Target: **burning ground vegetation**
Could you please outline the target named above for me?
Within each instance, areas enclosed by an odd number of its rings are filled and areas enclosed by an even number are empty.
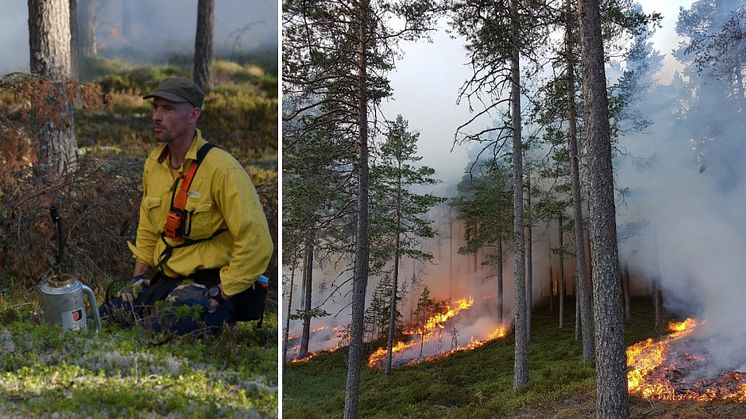
[[[667,400],[722,401],[733,401],[742,402],[746,401],[746,371],[709,371],[711,356],[706,351],[696,349],[704,347],[702,339],[696,336],[697,329],[707,327],[707,322],[689,318],[680,322],[671,322],[669,326],[670,334],[658,339],[649,338],[627,348],[628,380],[629,392],[646,399]]]
[[[475,349],[490,341],[502,338],[508,335],[510,328],[506,325],[484,325],[483,319],[478,319],[479,327],[461,326],[475,320],[473,316],[469,316],[475,304],[474,298],[470,296],[445,304],[442,309],[419,322],[405,326],[401,334],[403,338],[394,342],[392,348],[392,363],[393,367],[409,366],[444,358],[456,353]],[[346,328],[342,326],[320,326],[310,331],[310,335],[314,337],[314,341],[323,349],[310,353],[305,356],[292,358],[291,363],[301,363],[325,354],[329,354],[348,344],[346,337]],[[387,354],[387,347],[383,346],[375,350],[368,358],[367,366],[371,368],[383,368]],[[299,335],[290,335],[288,339],[290,356],[299,352]]]

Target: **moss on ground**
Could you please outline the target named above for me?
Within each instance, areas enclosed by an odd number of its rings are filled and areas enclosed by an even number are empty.
[[[56,414],[65,417],[277,417],[277,312],[268,313],[263,328],[257,328],[255,322],[243,323],[216,336],[188,336],[167,340],[138,326],[125,329],[106,323],[100,333],[89,331],[62,333],[60,328],[42,323],[33,304],[10,306],[7,296],[0,299],[0,311],[5,321],[0,322],[0,412],[13,416],[36,417]]]

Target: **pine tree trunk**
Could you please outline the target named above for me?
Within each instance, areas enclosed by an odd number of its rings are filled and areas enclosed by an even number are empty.
[[[28,0],[29,24],[30,64],[31,73],[53,81],[67,81],[71,75],[71,45],[69,0]],[[56,114],[58,121],[52,121],[48,118],[43,122],[36,123],[36,135],[40,143],[37,162],[34,169],[37,174],[61,174],[75,170],[77,166],[77,151],[72,104],[61,85],[52,90],[63,104]]]
[[[526,202],[527,220],[527,228],[526,263],[526,304],[527,308],[526,313],[526,330],[527,340],[530,341],[531,337],[532,310],[533,306],[533,288],[532,265],[532,241],[531,194],[530,171],[529,169],[526,176],[527,192]]]
[[[97,56],[96,34],[95,30],[96,28],[97,12],[97,0],[79,0],[79,26],[79,50],[80,56],[89,58]]]
[[[356,233],[355,264],[352,298],[352,329],[347,374],[344,419],[354,419],[358,417],[358,406],[360,383],[360,372],[363,349],[363,328],[366,290],[368,278],[369,253],[368,232],[368,196],[369,178],[368,155],[368,127],[367,108],[368,104],[367,89],[367,52],[369,0],[361,0],[358,5],[359,16],[357,20],[359,33],[358,44],[358,74],[356,79],[358,96],[358,189],[357,204],[358,220]]]
[[[312,308],[312,295],[313,273],[313,259],[314,247],[313,238],[309,237],[306,242],[305,251],[306,254],[304,272],[304,303],[303,308],[307,314]],[[308,355],[310,332],[310,324],[311,318],[307,316],[303,320],[303,324],[302,331],[299,354],[299,358]]]
[[[193,77],[194,82],[206,93],[211,90],[211,67],[213,43],[214,10],[215,6],[215,0],[199,0],[198,5],[197,24],[195,42]]]
[[[294,283],[294,276],[296,268],[297,260],[295,257],[292,264],[290,280],[289,288],[284,289],[288,296],[287,315],[284,335],[283,344],[283,358],[282,360],[284,369],[287,360],[288,345],[289,335],[290,315],[292,307],[292,302]]]
[[[401,182],[402,164],[401,160],[398,160],[397,192],[396,225],[396,229],[394,261],[393,282],[391,294],[390,313],[388,328],[387,355],[385,370],[385,374],[389,375],[392,367],[393,341],[396,318],[396,300],[398,285],[398,278],[400,255],[399,256],[400,246],[401,212],[402,195],[401,197],[402,186]]]
[[[523,182],[520,89],[520,78],[519,31],[518,0],[511,0],[510,10],[511,16],[511,37],[515,46],[512,51],[510,60],[511,70],[511,109],[512,131],[513,178],[514,250],[514,301],[515,345],[513,389],[517,391],[525,388],[529,381],[528,338],[527,329],[527,308],[525,278],[524,231],[523,201]]]
[[[591,253],[593,260],[593,296],[594,320],[596,335],[596,418],[629,418],[627,398],[626,354],[621,289],[619,282],[618,250],[617,243],[608,105],[599,5],[598,0],[579,0],[579,14],[581,23],[582,49],[583,88],[585,111],[586,135],[588,143],[591,212],[590,217]]]
[[[584,240],[581,189],[579,169],[579,162],[580,156],[577,141],[577,124],[575,106],[575,95],[574,56],[572,36],[574,30],[572,9],[570,0],[565,0],[567,18],[565,36],[567,61],[568,85],[567,91],[569,128],[568,130],[572,177],[576,250],[576,340],[582,336],[583,358],[583,363],[592,363],[594,351],[594,341],[591,316],[592,311],[587,279],[585,244]]]
[[[554,298],[553,287],[554,283],[553,279],[553,275],[552,256],[551,248],[550,246],[549,259],[549,272],[548,289],[549,309],[551,314],[554,310]]]
[[[497,254],[498,258],[497,263],[497,273],[498,277],[497,292],[497,298],[498,302],[497,306],[498,314],[498,324],[503,324],[504,314],[504,292],[503,287],[504,283],[503,266],[503,254],[502,239],[498,239],[497,244]]]
[[[563,214],[560,212],[558,220],[558,230],[560,252],[559,255],[559,272],[558,283],[559,315],[559,327],[561,330],[564,326],[564,307],[565,287],[564,256],[563,223]]]
[[[74,80],[80,80],[79,63],[79,38],[78,15],[78,4],[77,0],[69,0],[69,14],[70,36],[70,51],[71,69],[70,78]]]

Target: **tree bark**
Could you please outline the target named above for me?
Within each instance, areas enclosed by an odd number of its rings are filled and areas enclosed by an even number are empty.
[[[624,269],[624,318],[627,320],[632,320],[632,305],[630,299],[629,292],[630,294],[629,285],[629,266],[625,266]]]
[[[520,56],[518,46],[520,42],[518,14],[518,0],[511,0],[510,8],[511,18],[511,37],[514,45],[511,55],[510,63],[511,69],[511,109],[512,131],[513,178],[514,248],[514,300],[515,346],[513,387],[516,392],[525,388],[529,381],[526,286],[525,285],[524,224],[523,205],[523,178],[522,155],[520,87]]]
[[[88,58],[94,57],[97,55],[96,32],[97,10],[97,4],[96,0],[79,0],[79,15],[78,24],[79,33],[79,55]]]
[[[31,73],[56,82],[65,82],[71,77],[71,45],[69,0],[28,0],[29,22],[30,67]],[[77,166],[77,144],[75,136],[72,102],[68,98],[62,85],[53,88],[53,94],[58,95],[62,105],[56,113],[54,122],[47,117],[36,125],[36,134],[40,143],[37,163],[34,169],[37,174],[61,174],[74,170]]]
[[[592,327],[590,293],[588,289],[584,240],[581,190],[579,170],[579,153],[577,141],[577,126],[575,106],[575,93],[574,56],[572,39],[573,29],[573,15],[570,0],[565,0],[567,18],[565,35],[567,60],[568,64],[567,70],[568,84],[567,92],[569,129],[568,130],[572,177],[574,209],[574,223],[576,246],[576,341],[579,333],[582,338],[583,358],[583,363],[591,363],[593,359],[594,349],[593,331]]]
[[[69,14],[70,36],[70,56],[71,63],[70,78],[74,80],[79,80],[79,39],[78,16],[78,4],[77,0],[69,0]]]
[[[559,272],[558,283],[559,327],[561,330],[564,326],[564,304],[565,288],[564,255],[563,224],[563,214],[561,212],[558,218],[558,231],[560,252],[559,255]]]
[[[503,266],[503,254],[502,239],[498,239],[497,244],[497,254],[498,258],[497,263],[497,275],[498,280],[497,289],[497,298],[498,302],[497,306],[498,314],[498,324],[503,324],[504,314],[504,292],[503,287],[504,283]]]
[[[211,67],[213,44],[213,36],[214,16],[215,0],[199,0],[198,5],[197,24],[195,42],[193,77],[194,82],[206,93],[211,90]]]
[[[291,272],[289,288],[286,289],[288,297],[287,314],[283,343],[283,358],[282,360],[284,369],[287,359],[288,345],[289,335],[290,315],[292,307],[292,302],[294,282],[294,276],[296,268],[297,260],[295,257],[292,264]]]
[[[306,254],[304,272],[304,301],[303,308],[307,314],[312,308],[313,260],[314,247],[313,238],[309,237],[306,242],[305,249]],[[303,324],[299,354],[299,358],[308,355],[310,332],[310,324],[311,318],[307,316],[303,320]]]
[[[532,264],[532,234],[531,195],[530,168],[526,175],[527,194],[526,201],[527,220],[526,271],[526,330],[527,340],[530,341],[531,337],[532,310],[533,306],[533,287]]]
[[[402,162],[399,158],[398,163],[397,191],[396,226],[395,249],[394,259],[393,282],[391,294],[390,309],[390,315],[388,327],[387,356],[385,370],[385,374],[389,375],[392,367],[393,341],[396,319],[396,300],[398,284],[398,276],[400,257],[399,253],[400,247],[401,213],[401,201],[402,181],[401,177],[402,167]]]
[[[356,234],[355,255],[355,267],[353,283],[352,320],[351,340],[349,348],[349,353],[344,414],[344,419],[354,419],[358,417],[358,407],[360,380],[360,372],[363,348],[363,329],[365,305],[365,297],[368,278],[369,253],[368,232],[368,198],[369,178],[368,155],[368,127],[367,108],[368,104],[367,87],[367,52],[369,0],[361,0],[358,5],[358,29],[359,33],[358,44],[358,74],[356,78],[358,97],[358,190],[357,203],[358,221]]]
[[[618,259],[609,119],[601,26],[598,0],[580,0],[578,9],[581,23],[582,49],[583,88],[585,111],[586,135],[588,145],[591,213],[590,211],[591,254],[594,262],[592,268],[593,275],[594,317],[596,345],[596,418],[629,418],[627,398],[626,351],[624,337],[624,325]]]

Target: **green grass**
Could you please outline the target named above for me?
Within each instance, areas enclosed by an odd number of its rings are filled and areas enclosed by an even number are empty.
[[[395,369],[390,377],[386,377],[381,370],[363,367],[359,409],[361,417],[370,418],[410,417],[415,418],[447,417],[452,418],[473,418],[509,416],[548,405],[580,393],[588,395],[594,391],[595,369],[582,363],[582,351],[579,343],[574,340],[574,307],[570,301],[566,309],[566,327],[560,331],[557,326],[557,312],[552,313],[545,307],[536,309],[533,316],[532,338],[529,350],[530,383],[526,389],[517,394],[512,389],[514,344],[512,336],[488,343],[472,351],[457,353],[447,358],[414,366]],[[283,377],[283,418],[336,418],[342,415],[346,374],[346,349],[328,355],[320,356],[302,364],[288,364]],[[633,302],[633,320],[624,325],[628,344],[652,336],[652,305],[648,300]],[[378,346],[366,344],[365,358]],[[543,416],[556,414],[550,409],[536,415]]]
[[[277,415],[277,312],[267,313],[263,328],[257,329],[254,322],[241,324],[214,337],[180,337],[162,344],[162,337],[153,335],[141,327],[123,329],[107,323],[98,335],[92,331],[62,333],[60,328],[41,323],[34,303],[13,306],[9,304],[9,295],[0,298],[0,398],[0,413],[26,417],[46,416],[55,413],[65,417],[133,417],[156,416],[199,417],[273,417]]]

